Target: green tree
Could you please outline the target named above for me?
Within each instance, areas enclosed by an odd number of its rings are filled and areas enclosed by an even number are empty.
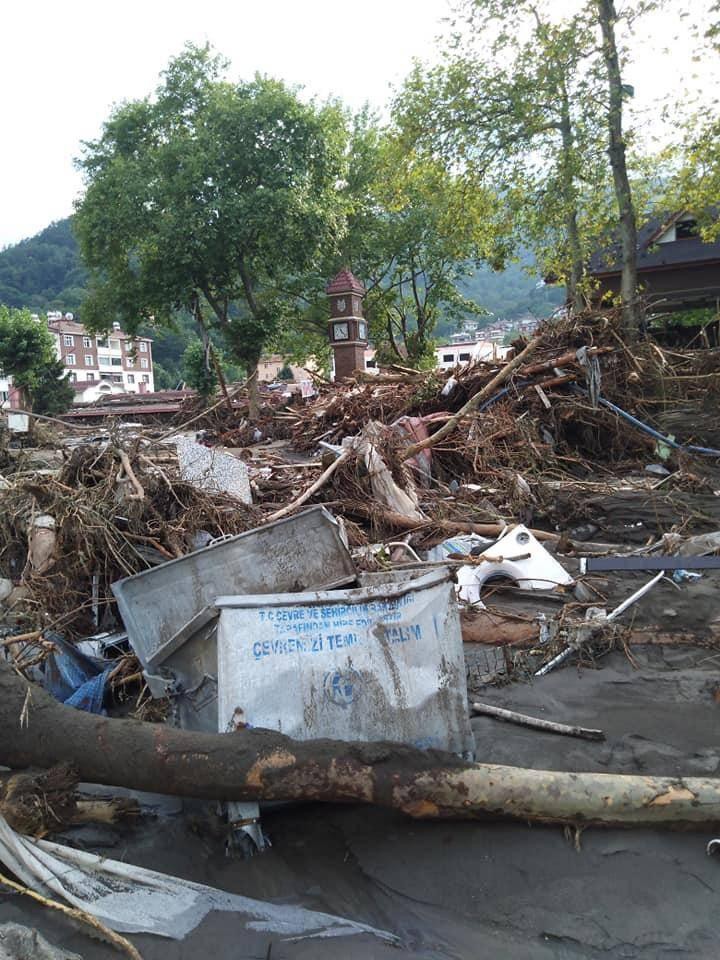
[[[43,321],[34,319],[28,310],[18,309],[0,305],[0,368],[6,374],[12,376],[15,385],[24,391],[29,407],[37,412],[61,412],[69,407],[74,397],[74,390],[64,378],[64,368],[56,356],[54,339]]]
[[[376,343],[395,359],[417,366],[435,366],[433,334],[440,319],[454,323],[482,310],[461,293],[460,281],[472,272],[472,264],[488,256],[482,245],[487,235],[486,225],[494,210],[494,195],[485,190],[467,191],[463,183],[436,161],[406,152],[396,137],[389,135],[380,146],[377,176],[372,186],[373,206],[364,229],[370,241],[361,265],[368,283],[367,310]]]
[[[637,218],[627,163],[623,108],[625,97],[629,91],[622,79],[621,57],[616,36],[616,25],[619,19],[614,0],[594,0],[597,20],[602,34],[602,62],[607,85],[608,105],[606,114],[608,131],[608,153],[612,174],[618,214],[619,235],[622,254],[622,264],[620,294],[625,331],[630,333],[639,327],[637,259]],[[653,6],[639,2],[635,14],[640,12],[639,8]]]
[[[664,160],[670,172],[664,194],[665,207],[669,210],[690,210],[696,215],[702,238],[709,242],[720,240],[719,202],[720,198],[720,114],[716,98],[710,106],[706,104],[701,110],[694,110],[681,127],[678,140],[666,150]],[[720,52],[720,0],[709,7],[710,23],[703,38],[697,37],[697,57],[707,62],[715,60],[717,69],[717,56]]]
[[[75,215],[82,254],[91,271],[92,286],[82,317],[97,330],[117,317],[131,333],[141,322],[168,323],[174,310],[187,309],[201,322],[206,304],[223,333],[234,360],[254,372],[265,342],[297,310],[289,279],[308,269],[324,246],[332,245],[343,221],[337,185],[343,171],[345,132],[343,116],[339,108],[305,103],[281,82],[259,76],[243,84],[224,81],[225,63],[208,49],[189,46],[168,65],[154,97],[125,104],[113,112],[98,141],[87,144],[80,164],[88,186]]]
[[[585,67],[596,40],[586,19],[579,13],[559,22],[530,0],[463,0],[457,10],[458,15],[445,63],[429,71],[417,63],[396,102],[395,111],[405,142],[464,174],[469,190],[488,184],[496,188],[496,209],[486,222],[491,262],[500,269],[526,246],[532,250],[543,273],[563,280],[574,309],[583,308],[583,280],[588,252],[597,235],[597,218],[606,219],[607,188],[597,107],[597,85]]]
[[[54,416],[66,412],[72,405],[75,394],[72,384],[67,376],[67,372],[61,360],[50,360],[38,370],[34,385],[31,390],[31,400],[33,412],[48,416]]]
[[[354,119],[350,141],[348,171],[342,196],[347,213],[347,227],[338,252],[333,252],[324,265],[324,274],[312,313],[324,334],[327,326],[327,303],[323,294],[324,283],[342,266],[349,265],[366,286],[365,310],[371,336],[382,360],[392,360],[415,366],[434,365],[433,334],[440,319],[454,324],[459,318],[482,311],[460,291],[460,280],[472,272],[472,264],[484,256],[481,246],[486,218],[492,213],[492,198],[486,190],[465,191],[463,184],[435,160],[404,149],[394,130],[382,128],[366,110]]]
[[[631,186],[626,152],[634,140],[623,113],[629,89],[622,81],[622,70],[628,54],[615,35],[620,19],[611,0],[580,0],[563,8],[564,17],[545,0],[459,0],[454,28],[443,64],[428,71],[418,63],[395,103],[396,116],[406,142],[463,174],[469,184],[495,185],[498,195],[497,214],[488,224],[495,236],[495,264],[502,266],[525,246],[532,250],[544,275],[564,280],[572,307],[578,311],[584,304],[586,265],[590,254],[619,230],[623,254],[623,304],[627,323],[637,323],[634,224],[638,203]],[[638,0],[622,16],[633,27],[638,16],[659,5],[655,0]]]
[[[169,369],[163,364],[156,361],[153,356],[153,377],[156,390],[170,390],[175,389],[183,378],[180,370],[175,368]]]
[[[195,340],[186,347],[182,357],[182,371],[186,383],[204,397],[209,397],[215,390],[218,384],[218,379],[215,367],[212,361],[209,351],[200,340]]]

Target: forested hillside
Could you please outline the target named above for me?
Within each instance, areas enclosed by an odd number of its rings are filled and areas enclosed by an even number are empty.
[[[37,312],[52,310],[72,311],[81,318],[87,273],[81,262],[69,217],[50,225],[35,236],[0,251],[0,303],[15,307],[26,307]],[[563,289],[555,287],[538,287],[536,278],[530,276],[522,265],[514,264],[498,274],[487,267],[480,268],[463,282],[463,294],[496,317],[513,319],[524,315],[547,316],[563,299]],[[160,386],[171,386],[181,378],[180,358],[189,341],[194,338],[194,325],[189,318],[178,318],[177,329],[152,331],[157,377]],[[453,331],[455,325],[441,320],[435,334],[441,338]]]
[[[37,235],[0,251],[0,303],[15,307],[26,307],[36,311],[45,311],[55,309],[77,312],[84,296],[87,273],[81,263],[76,240],[72,232],[70,217],[51,224]]]
[[[80,260],[77,244],[71,228],[71,218],[66,218],[52,224],[36,235],[0,251],[0,303],[16,307],[27,307],[36,311],[56,309],[79,313],[84,295],[87,273]],[[523,265],[513,263],[503,272],[494,272],[488,267],[480,268],[463,283],[463,293],[495,316],[512,319],[530,313],[540,316],[548,315],[563,299],[563,289],[558,287],[537,287],[537,279],[529,275]]]

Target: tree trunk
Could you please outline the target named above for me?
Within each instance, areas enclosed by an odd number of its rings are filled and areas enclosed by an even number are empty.
[[[571,823],[704,825],[720,822],[720,780],[565,773],[482,764],[470,765],[450,754],[385,743],[348,743],[326,740],[298,742],[275,732],[249,729],[227,734],[205,734],[131,720],[108,719],[61,705],[37,686],[30,685],[0,660],[0,762],[13,768],[50,767],[62,761],[72,764],[84,781],[198,798],[252,801],[256,800],[339,801],[374,804],[398,809],[413,817],[470,819],[485,816],[513,816],[526,821]]]
[[[570,259],[570,267],[567,279],[567,293],[572,315],[580,314],[584,308],[584,299],[582,294],[581,285],[584,274],[584,262],[577,221],[577,201],[573,166],[574,146],[568,92],[563,86],[561,100],[561,113],[560,128],[562,140],[562,157],[561,164],[567,236]]]
[[[258,419],[260,410],[259,403],[259,391],[258,374],[259,358],[249,363],[248,368],[249,375],[247,381],[249,412],[249,419],[254,422]]]
[[[623,134],[623,87],[615,35],[615,25],[617,18],[614,0],[596,0],[599,21],[603,38],[602,48],[609,93],[608,120],[609,140],[608,153],[610,161],[619,216],[619,226],[622,256],[621,297],[623,324],[626,335],[636,336],[639,325],[639,307],[637,299],[637,233],[636,218],[626,162],[626,149]]]

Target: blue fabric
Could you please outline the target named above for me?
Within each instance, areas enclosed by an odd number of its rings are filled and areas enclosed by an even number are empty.
[[[106,684],[109,676],[112,671],[112,667],[108,667],[105,671],[88,680],[75,690],[73,694],[64,701],[65,705],[71,706],[89,712],[99,714],[103,713],[103,704]]]
[[[108,677],[112,669],[106,662],[85,655],[59,635],[54,633],[46,633],[44,637],[52,642],[56,648],[46,660],[44,672],[44,687],[59,701],[75,708],[98,714],[103,712],[103,701]]]

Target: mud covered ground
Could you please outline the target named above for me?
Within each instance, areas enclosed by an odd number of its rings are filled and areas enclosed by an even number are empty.
[[[716,957],[720,954],[720,860],[706,856],[705,845],[715,832],[589,829],[581,833],[509,822],[417,823],[390,812],[352,806],[292,806],[265,813],[263,823],[274,847],[249,861],[227,859],[220,840],[192,830],[192,812],[172,801],[163,816],[112,836],[85,837],[96,852],[258,898],[288,901],[360,920],[399,934],[404,946],[395,949],[366,936],[320,941],[283,942],[262,934],[238,934],[231,916],[213,913],[182,943],[144,936],[132,937],[146,960],[285,958],[438,958],[607,958]],[[564,668],[534,682],[471,690],[471,696],[540,716],[605,729],[607,741],[595,743],[531,731],[487,718],[473,719],[478,759],[530,767],[626,773],[720,775],[720,705],[715,698],[720,657],[707,648],[634,647],[635,669],[619,651],[602,658],[593,669]],[[39,928],[51,942],[96,960],[118,956],[114,951],[18,896],[0,895],[0,923],[11,919]],[[469,669],[482,651],[474,646],[466,650]]]

